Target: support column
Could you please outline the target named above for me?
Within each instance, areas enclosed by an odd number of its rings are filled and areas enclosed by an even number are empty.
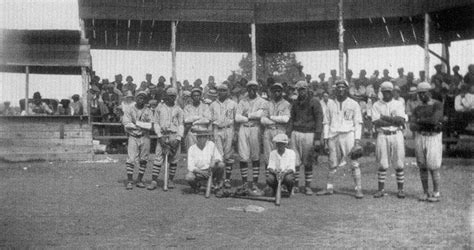
[[[447,42],[442,43],[442,48],[441,57],[445,59],[443,61],[442,59],[442,64],[445,69],[447,74],[450,74],[451,67],[450,64],[450,58],[449,49],[450,43],[449,41]]]
[[[344,48],[345,58],[345,70],[348,70],[349,68],[349,56],[348,49],[346,48]]]
[[[429,26],[430,18],[428,13],[425,13],[424,20],[424,52],[425,56],[424,61],[424,69],[427,83],[428,82],[430,82],[429,66],[430,60],[429,50],[429,46],[430,36],[429,38],[430,32],[430,28]]]
[[[176,87],[176,45],[176,30],[177,26],[176,21],[172,21],[171,24],[171,45],[172,63],[172,79],[171,86]]]
[[[338,9],[338,22],[339,42],[339,75],[341,79],[345,79],[344,59],[344,35],[343,16],[343,0],[339,0]]]
[[[25,109],[26,115],[30,115],[29,112],[28,103],[29,105],[28,97],[29,99],[29,66],[26,66],[25,69],[26,76],[25,79]]]
[[[82,88],[82,102],[84,109],[83,108],[84,115],[89,115],[90,113],[90,109],[88,97],[89,81],[90,83],[89,75],[87,72],[87,71],[86,67],[81,67]]]
[[[252,24],[251,22],[251,39],[252,61],[252,79],[250,80],[256,81],[257,79],[257,63],[256,44],[256,26],[254,21]]]

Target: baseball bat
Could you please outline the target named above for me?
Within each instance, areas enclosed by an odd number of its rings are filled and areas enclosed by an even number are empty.
[[[241,196],[235,195],[230,197],[244,199],[254,200],[270,202],[275,202],[275,197],[256,196]]]
[[[209,198],[210,197],[212,182],[212,171],[209,171],[209,175],[206,188],[205,197],[205,198]]]
[[[164,191],[168,191],[168,174],[169,176],[168,169],[168,153],[165,154],[164,165],[164,182],[163,189]]]
[[[280,206],[281,198],[281,190],[282,178],[282,174],[280,173],[278,173],[278,177],[277,179],[278,183],[276,193],[275,200],[275,204],[276,206]]]

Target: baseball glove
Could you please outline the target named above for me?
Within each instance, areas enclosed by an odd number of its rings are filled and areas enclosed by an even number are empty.
[[[363,153],[363,148],[359,145],[355,145],[351,150],[349,153],[349,156],[351,160],[356,160],[362,157]]]

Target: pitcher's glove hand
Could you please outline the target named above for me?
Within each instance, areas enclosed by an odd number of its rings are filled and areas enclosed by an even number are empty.
[[[356,160],[362,157],[363,153],[363,148],[358,144],[356,144],[351,150],[349,154],[349,156],[351,160]]]

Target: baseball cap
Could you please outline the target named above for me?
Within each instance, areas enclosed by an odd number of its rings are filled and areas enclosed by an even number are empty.
[[[202,89],[200,88],[194,87],[196,88],[192,88],[191,93],[191,94],[195,92],[200,92],[198,93],[202,94]]]
[[[278,88],[283,89],[283,85],[280,83],[276,83],[272,85],[271,88],[271,89]]]
[[[278,142],[281,143],[286,143],[286,145],[289,141],[288,136],[286,134],[282,133],[279,134],[278,134],[274,137],[273,138],[273,142],[278,143]]]
[[[167,95],[172,95],[177,96],[177,92],[176,88],[172,87],[171,87],[167,89],[166,92]]]
[[[136,97],[140,96],[141,95],[147,96],[147,93],[144,91],[138,91],[135,96]]]
[[[413,87],[415,86],[411,87],[410,86],[409,93],[409,94],[413,94],[416,93],[417,89],[417,87]]]
[[[387,81],[386,81],[382,83],[380,87],[380,91],[392,91],[394,88],[393,84],[391,82]]]
[[[246,86],[249,87],[247,86],[252,86],[253,85],[258,86],[258,83],[255,81],[252,80],[248,82]]]
[[[191,96],[191,92],[189,90],[185,90],[182,92],[183,96]]]
[[[343,86],[348,87],[348,83],[345,81],[343,80],[339,80],[335,82],[335,86],[341,85],[345,85]]]
[[[221,84],[217,86],[217,90],[228,90],[228,88],[227,84],[221,83],[223,84]]]
[[[305,89],[308,88],[308,85],[306,81],[301,81],[301,80],[297,82],[295,87],[296,89],[305,88]]]
[[[432,89],[431,85],[427,82],[422,82],[418,84],[417,88],[417,92],[427,92],[431,90]]]
[[[208,92],[209,97],[210,96],[214,96],[213,97],[217,96],[217,91],[214,89],[210,89]]]

